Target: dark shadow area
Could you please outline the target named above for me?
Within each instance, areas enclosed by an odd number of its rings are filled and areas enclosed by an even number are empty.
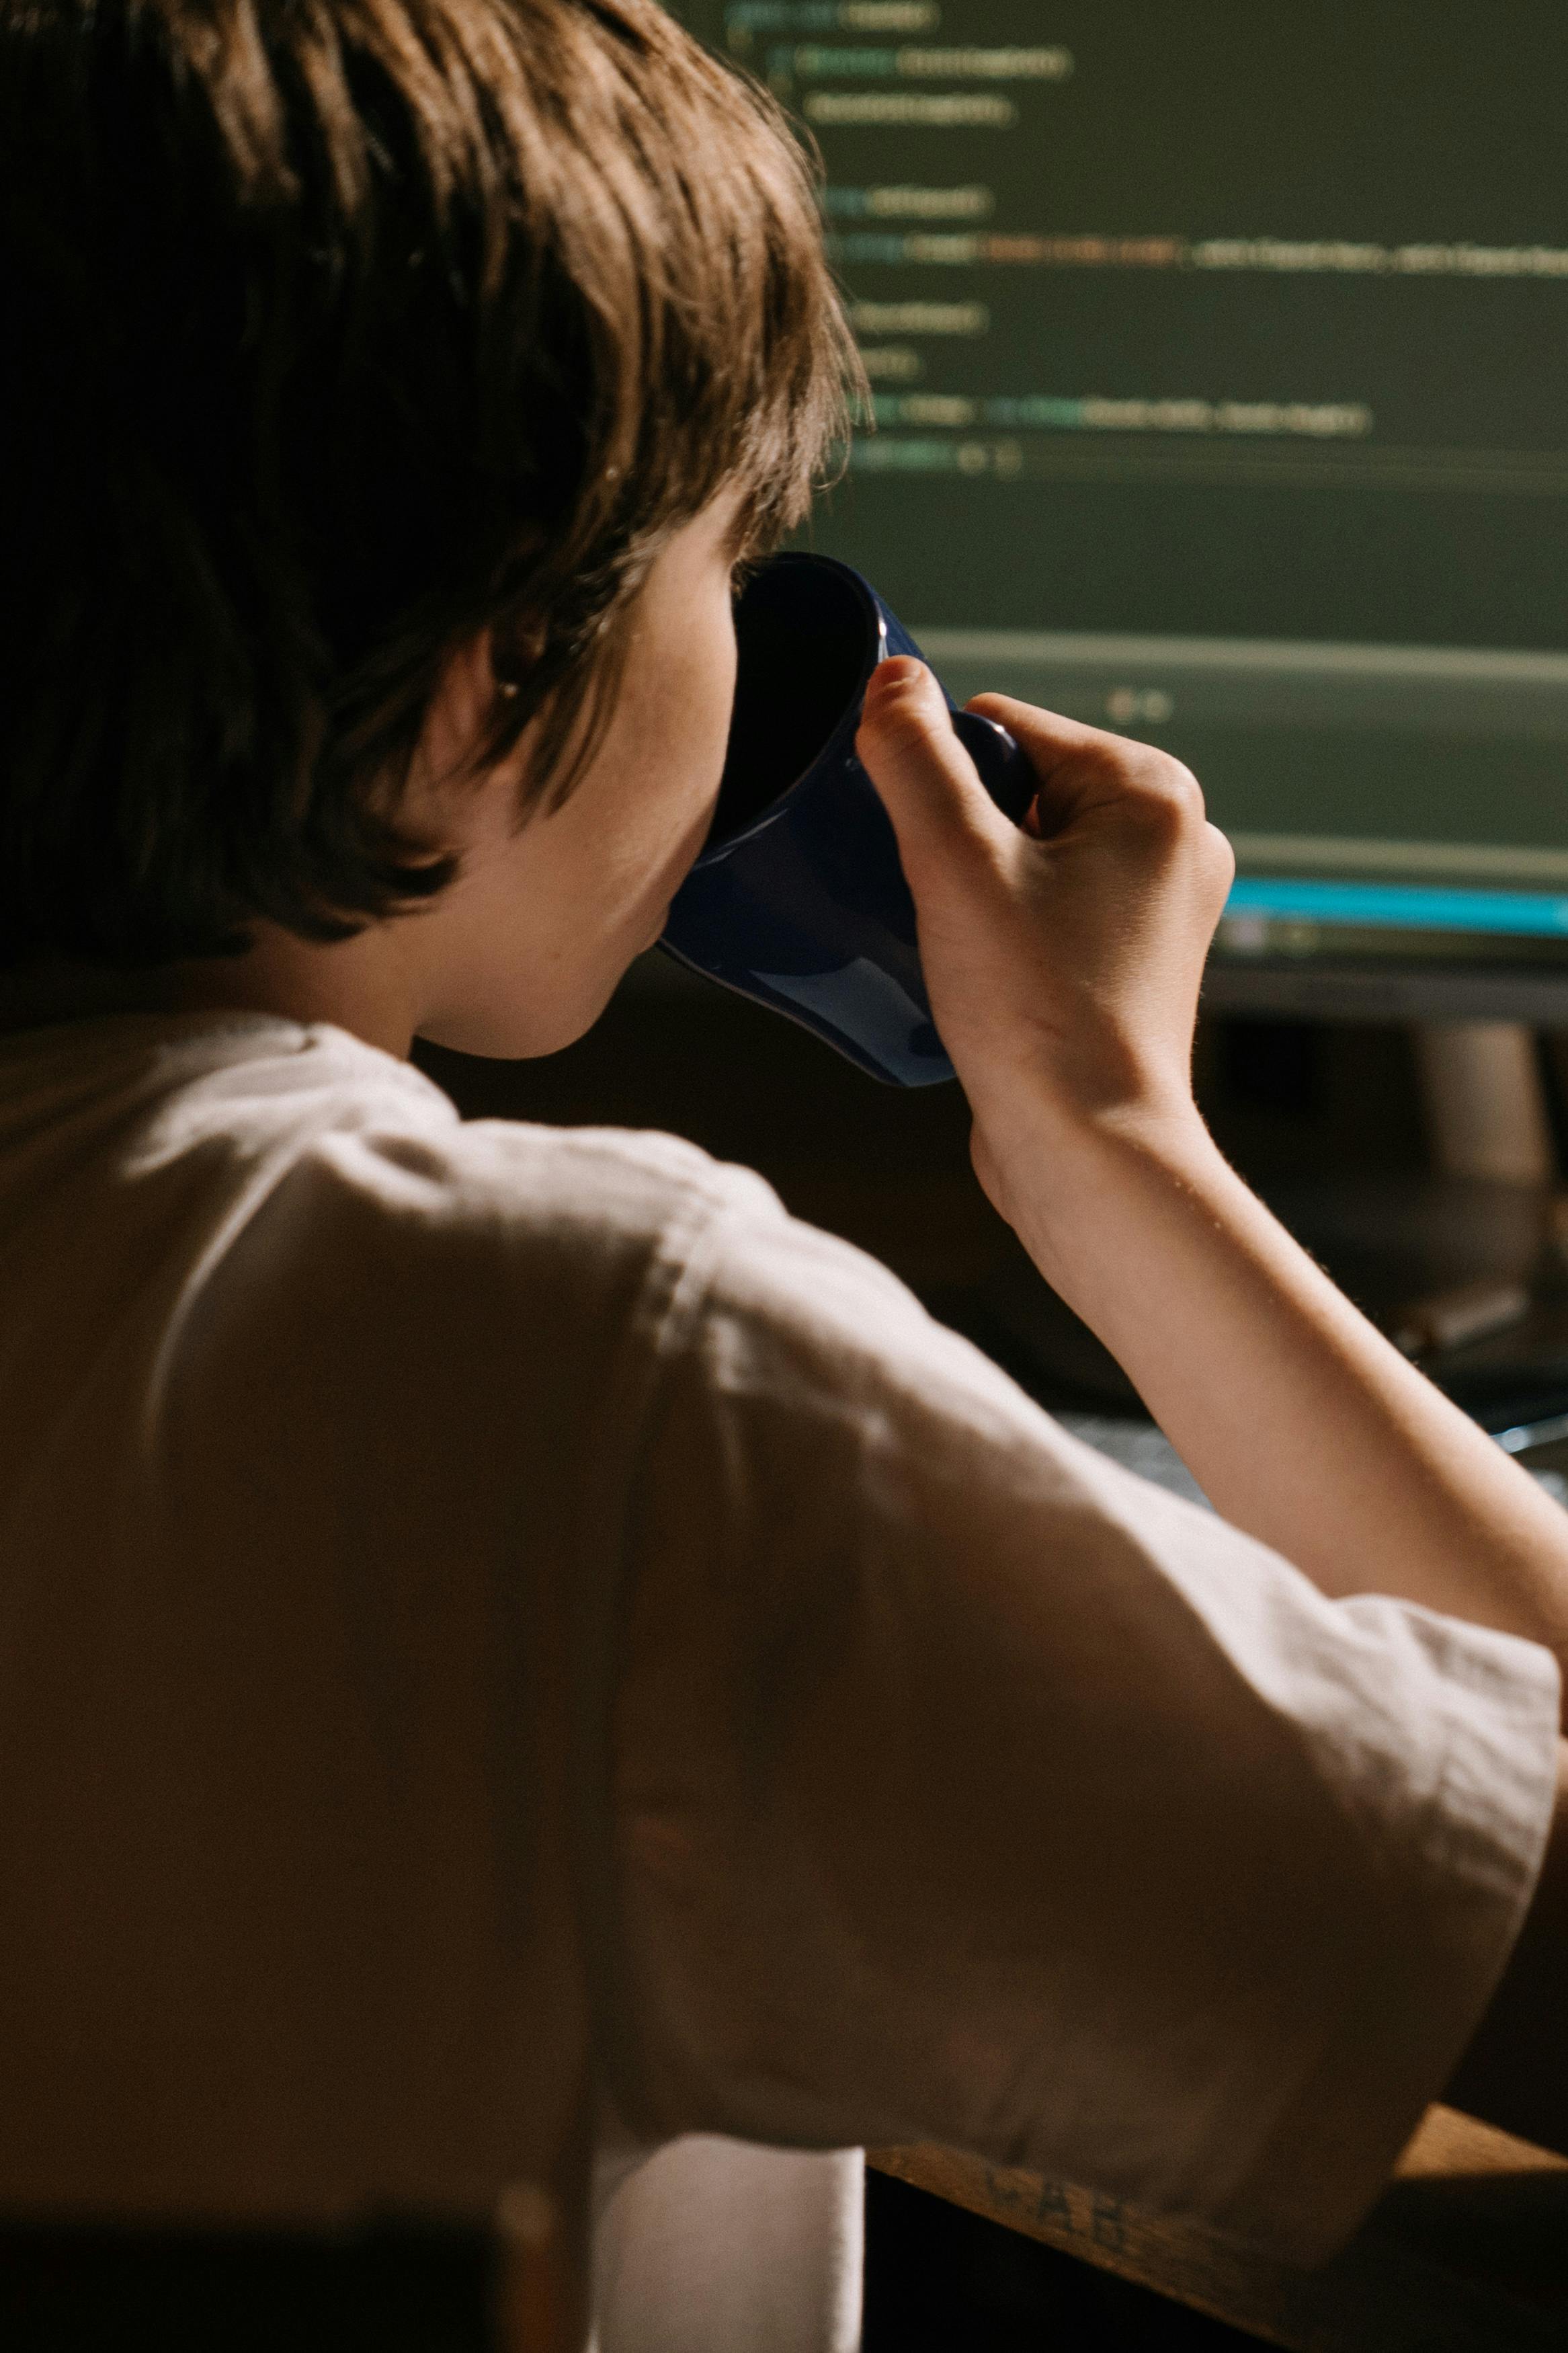
[[[415,1059],[468,1115],[665,1129],[763,1173],[793,1213],[869,1250],[1047,1404],[1137,1411],[1136,1395],[1096,1339],[1045,1284],[982,1193],[970,1166],[968,1108],[956,1083],[908,1091],[877,1083],[790,1021],[652,957],[635,970],[593,1031],[563,1053],[534,1062],[490,1062],[420,1044]],[[1489,1270],[1490,1232],[1478,1252],[1463,1247],[1477,1220],[1469,1200],[1426,1201],[1419,1101],[1410,1039],[1401,1029],[1224,1018],[1201,1024],[1195,1058],[1198,1098],[1226,1155],[1280,1207],[1344,1282],[1368,1303]]]
[[[1045,1283],[983,1196],[970,1166],[968,1108],[956,1083],[908,1091],[877,1083],[790,1021],[653,958],[635,971],[593,1032],[545,1061],[496,1064],[421,1045],[416,1059],[467,1114],[666,1129],[761,1171],[794,1213],[871,1251],[1048,1407],[1138,1414],[1137,1395],[1097,1340]],[[1531,1280],[1540,1269],[1545,1198],[1537,1187],[1430,1175],[1412,1036],[1398,1025],[1308,1023],[1225,1015],[1201,1021],[1194,1053],[1197,1099],[1222,1149],[1345,1291],[1376,1320],[1397,1323],[1406,1302],[1471,1282]],[[1422,1361],[1436,1380],[1490,1427],[1537,1417],[1568,1403],[1568,1261],[1563,1261],[1523,1322]]]
[[[1380,2223],[1405,2247],[1436,2263],[1453,2264],[1457,2249],[1462,2249],[1467,2276],[1483,2278],[1515,2295],[1561,2311],[1568,2246],[1568,2172],[1543,2168],[1536,2173],[1455,2174],[1440,2180],[1396,2181],[1385,2192],[1378,2211]]]
[[[867,2188],[867,2289],[863,2353],[1232,2353],[1258,2345],[1253,2337],[884,2175],[868,2170]]]
[[[491,2238],[483,2231],[391,2226],[337,2238],[14,2226],[0,2229],[0,2344],[6,2353],[488,2353],[492,2279]]]

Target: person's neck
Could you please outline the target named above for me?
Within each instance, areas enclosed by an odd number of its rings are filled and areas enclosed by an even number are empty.
[[[308,943],[273,925],[258,924],[252,947],[237,956],[189,960],[134,971],[62,962],[36,965],[0,977],[0,1032],[125,1013],[252,1012],[308,1024],[328,1022],[401,1058],[407,1058],[417,1024],[407,972],[384,927],[374,926],[342,944]]]

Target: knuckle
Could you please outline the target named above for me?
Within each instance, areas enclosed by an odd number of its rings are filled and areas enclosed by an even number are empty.
[[[1194,773],[1177,759],[1148,747],[1141,747],[1142,754],[1132,781],[1141,809],[1151,828],[1173,841],[1200,829],[1207,822],[1204,793]]]
[[[885,706],[876,721],[876,738],[885,748],[897,753],[917,753],[928,749],[933,742],[933,732],[923,711],[904,702]]]
[[[1236,876],[1237,861],[1233,847],[1226,836],[1212,824],[1206,824],[1205,847],[1216,885],[1227,892]]]
[[[908,749],[930,744],[935,734],[927,701],[918,681],[895,682],[880,691],[874,709],[866,711],[861,722],[861,730],[870,740],[894,749]]]

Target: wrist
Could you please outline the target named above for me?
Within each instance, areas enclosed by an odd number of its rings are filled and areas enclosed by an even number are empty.
[[[999,1133],[997,1123],[977,1124],[976,1157],[988,1194],[1052,1286],[1071,1297],[1070,1271],[1121,1248],[1125,1236],[1144,1235],[1155,1199],[1184,1196],[1189,1202],[1238,1184],[1189,1094],[1166,1101],[1146,1100],[1065,1113],[1055,1105],[1016,1106]]]

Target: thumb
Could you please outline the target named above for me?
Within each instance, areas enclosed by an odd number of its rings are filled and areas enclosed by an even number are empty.
[[[948,859],[1000,828],[1009,834],[1014,830],[992,801],[954,729],[945,698],[925,664],[900,655],[879,663],[868,684],[855,747],[893,823],[906,864],[939,854]]]

